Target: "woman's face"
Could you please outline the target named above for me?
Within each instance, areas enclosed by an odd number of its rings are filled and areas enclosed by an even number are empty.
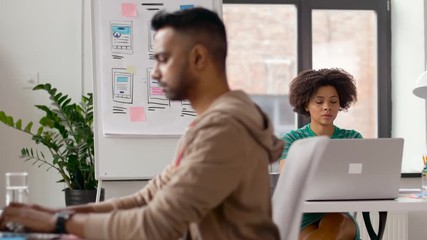
[[[311,118],[311,123],[324,126],[328,126],[333,125],[333,121],[334,121],[340,109],[340,105],[339,96],[336,90],[333,86],[322,86],[318,90],[311,98],[306,109],[310,114]]]

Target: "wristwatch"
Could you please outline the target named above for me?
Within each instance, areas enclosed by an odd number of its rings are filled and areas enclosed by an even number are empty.
[[[74,214],[74,212],[72,211],[60,211],[55,214],[56,216],[56,223],[54,233],[63,233],[67,234],[68,233],[66,229],[66,221],[70,219]]]

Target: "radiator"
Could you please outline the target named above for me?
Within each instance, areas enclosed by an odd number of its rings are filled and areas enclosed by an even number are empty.
[[[383,240],[408,240],[408,213],[392,213],[388,212],[386,226],[384,233]],[[356,216],[357,221],[359,225],[362,240],[368,240],[370,239],[365,226],[361,211]],[[371,221],[374,229],[376,233],[378,229],[378,222],[379,218],[378,213],[371,212],[370,217],[371,215]]]

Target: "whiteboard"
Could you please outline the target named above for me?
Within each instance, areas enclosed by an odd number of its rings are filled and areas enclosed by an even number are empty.
[[[220,14],[222,2],[218,0],[181,0],[145,1],[95,0],[92,5],[92,21],[94,72],[94,106],[95,160],[96,178],[101,180],[140,179],[148,179],[159,173],[172,160],[178,138],[183,134],[186,128],[196,115],[188,101],[170,101],[164,94],[156,81],[150,77],[154,62],[152,45],[155,32],[150,28],[150,22],[155,13],[161,10],[173,11],[197,6],[213,9]]]

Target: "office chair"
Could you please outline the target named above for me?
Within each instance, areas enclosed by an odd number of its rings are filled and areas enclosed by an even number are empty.
[[[281,240],[293,240],[298,239],[302,217],[302,208],[304,201],[306,184],[317,168],[318,163],[329,141],[329,138],[325,136],[319,136],[295,141],[291,146],[288,152],[284,168],[279,178],[275,188],[272,200],[273,208],[273,219],[279,230]]]

